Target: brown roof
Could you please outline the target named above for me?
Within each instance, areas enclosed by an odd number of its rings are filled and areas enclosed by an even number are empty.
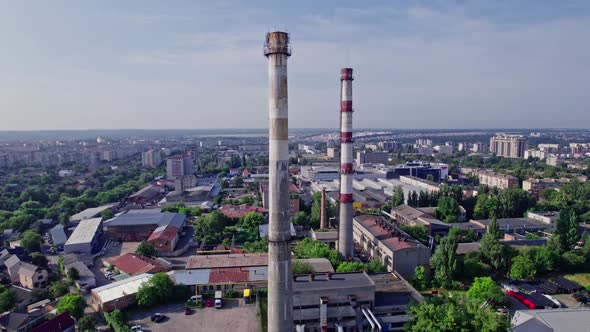
[[[362,215],[354,217],[354,221],[367,230],[374,236],[392,250],[394,251],[420,246],[420,243],[411,238],[408,238],[401,233],[392,225],[380,216],[374,215]],[[391,229],[387,229],[388,226]]]
[[[32,279],[35,273],[39,268],[38,266],[28,263],[24,262],[20,262],[19,275],[24,275]]]
[[[265,213],[268,211],[260,207],[256,207],[248,205],[231,205],[227,204],[229,205],[224,205],[219,209],[226,217],[231,218],[241,218],[251,212]]]
[[[224,268],[235,267],[268,266],[268,254],[254,253],[247,253],[243,254],[234,254],[212,255],[199,255],[191,256],[188,261],[186,267],[188,269]]]
[[[113,265],[116,269],[122,272],[126,273],[130,275],[137,275],[145,273],[154,273],[167,271],[167,267],[160,263],[156,260],[143,256],[130,253],[121,256],[105,259],[105,263]]]

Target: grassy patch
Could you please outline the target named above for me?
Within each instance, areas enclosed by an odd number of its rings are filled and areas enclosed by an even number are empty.
[[[570,280],[578,283],[588,289],[590,286],[590,273],[576,273],[572,274],[565,274],[564,277]]]
[[[267,298],[262,296],[258,298],[258,306],[260,318],[261,327],[261,331],[266,332],[268,324],[267,323]]]

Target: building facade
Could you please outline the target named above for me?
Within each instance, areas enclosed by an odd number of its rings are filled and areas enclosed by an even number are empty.
[[[513,158],[524,158],[525,151],[527,150],[527,141],[525,137],[521,135],[497,134],[490,139],[490,151],[498,156],[502,157]]]

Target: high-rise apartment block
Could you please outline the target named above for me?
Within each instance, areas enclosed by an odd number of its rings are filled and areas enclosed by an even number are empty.
[[[527,141],[525,137],[521,135],[497,134],[490,139],[490,152],[495,153],[497,156],[511,158],[524,158],[525,151],[527,150]]]
[[[142,166],[147,167],[156,167],[160,165],[162,161],[161,156],[161,154],[159,150],[147,150],[149,151],[142,152]]]
[[[189,156],[181,155],[177,155],[171,157],[167,159],[167,166],[166,164],[167,176],[168,178],[173,179],[180,176],[190,175],[194,175],[195,169],[193,159]]]

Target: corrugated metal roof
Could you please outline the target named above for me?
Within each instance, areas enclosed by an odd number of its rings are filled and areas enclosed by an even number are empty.
[[[64,231],[64,229],[63,225],[59,224],[58,224],[49,231],[51,235],[53,242],[54,245],[59,246],[65,244],[67,240],[67,237]]]
[[[109,227],[112,226],[129,226],[146,225],[169,226],[174,226],[180,228],[183,226],[186,216],[182,214],[167,212],[162,213],[158,210],[154,211],[145,211],[140,213],[130,212],[115,217],[105,222],[105,226]]]
[[[75,229],[68,240],[64,243],[67,245],[83,243],[87,243],[91,242],[99,228],[100,227],[102,218],[94,218],[82,220]]]
[[[211,269],[209,280],[209,284],[221,284],[234,283],[247,282],[249,281],[250,273],[249,268],[220,268],[216,269]]]
[[[268,279],[268,268],[266,267],[262,267],[258,266],[260,267],[250,267],[248,268],[249,272],[248,281],[267,281]]]
[[[69,219],[72,221],[77,221],[92,218],[97,216],[105,210],[113,207],[117,205],[118,203],[114,202],[116,203],[109,203],[98,207],[90,208],[84,210],[74,215]]]
[[[106,303],[125,296],[131,294],[135,294],[144,283],[151,279],[152,275],[150,274],[143,274],[135,276],[100,287],[93,289],[92,292],[95,293],[102,303]]]
[[[188,269],[222,268],[235,267],[264,266],[268,266],[268,254],[256,253],[245,253],[243,254],[210,255],[199,255],[191,256],[188,261],[186,267]]]

